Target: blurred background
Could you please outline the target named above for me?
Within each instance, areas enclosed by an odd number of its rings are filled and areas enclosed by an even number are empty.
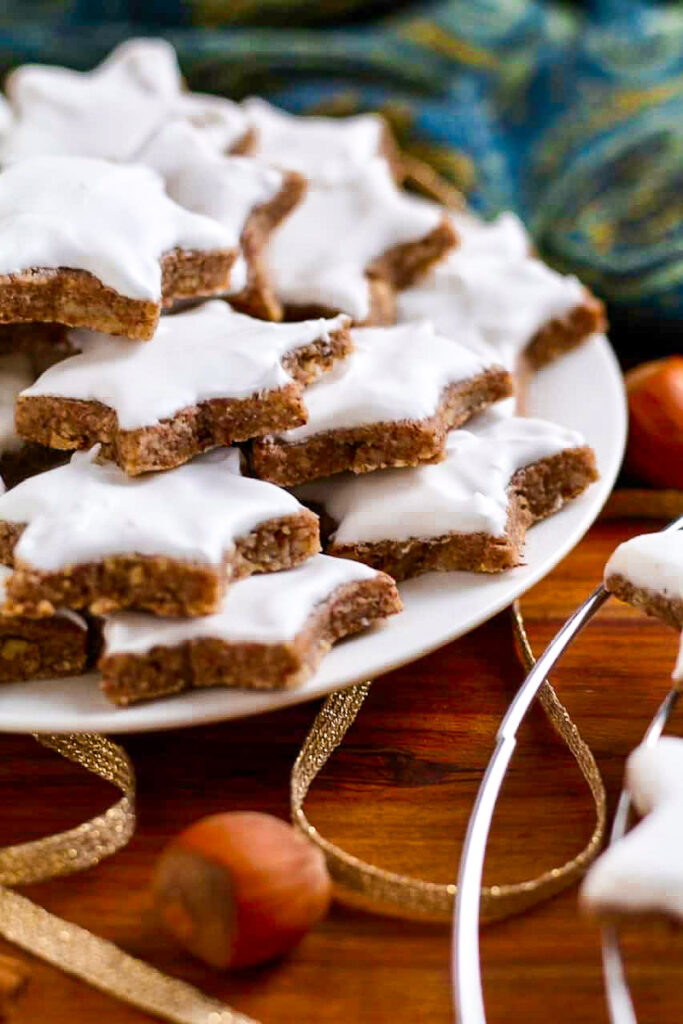
[[[3,0],[0,12],[0,66],[3,72],[25,61],[43,61],[88,69],[118,42],[131,35],[162,34],[174,43],[190,87],[238,98],[260,92],[290,110],[347,114],[377,108],[388,117],[402,146],[428,162],[464,193],[469,203],[486,217],[511,208],[524,218],[543,257],[558,269],[577,273],[609,304],[613,339],[625,366],[682,349],[679,332],[683,301],[683,6],[632,0],[588,0],[583,4],[533,0],[433,0],[429,3],[352,0]]]

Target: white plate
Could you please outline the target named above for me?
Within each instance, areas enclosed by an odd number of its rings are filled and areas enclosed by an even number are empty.
[[[325,658],[317,674],[296,690],[276,694],[215,689],[194,692],[125,709],[114,709],[100,693],[95,674],[64,680],[6,684],[0,687],[0,732],[53,732],[76,731],[119,733],[175,728],[247,716],[314,698],[363,679],[373,678],[453,640],[489,619],[547,574],[580,539],[598,515],[612,487],[622,459],[626,434],[626,410],[622,379],[615,356],[605,337],[594,337],[588,344],[537,374],[530,383],[527,412],[581,431],[595,450],[602,479],[583,496],[528,533],[525,566],[495,577],[466,573],[429,574],[401,585],[405,610],[382,627],[341,643]]]

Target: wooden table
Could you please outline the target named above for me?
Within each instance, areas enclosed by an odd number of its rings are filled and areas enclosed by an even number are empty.
[[[167,838],[201,816],[227,809],[256,809],[287,817],[289,769],[318,705],[308,704],[248,721],[126,740],[139,776],[139,830],[127,849],[96,869],[70,879],[32,887],[30,895],[53,912],[81,924],[168,971],[189,980],[267,1024],[370,1024],[443,1024],[450,1020],[448,928],[399,921],[337,907],[285,962],[228,977],[213,972],[173,949],[153,927],[146,889],[154,861]],[[315,785],[308,804],[311,820],[328,836],[354,853],[386,867],[441,881],[454,879],[464,829],[497,724],[522,675],[513,653],[508,616],[502,615],[472,635],[377,682],[345,744]],[[598,759],[613,806],[627,753],[635,746],[667,685],[677,644],[674,633],[612,601],[566,658],[553,681]],[[485,929],[482,944],[489,1022],[605,1022],[597,928],[578,914],[574,889],[526,915]],[[575,764],[537,709],[526,724],[494,824],[486,875],[488,882],[518,881],[573,856],[585,843],[593,826],[593,803]],[[0,800],[3,844],[39,837],[85,819],[113,800],[110,788],[23,737],[1,737]],[[525,598],[524,607],[533,644],[538,651],[598,579],[609,551],[620,541],[654,524],[622,521],[600,523],[554,573]],[[625,948],[642,1024],[683,1019],[683,943],[669,928],[658,924],[625,930]],[[11,1014],[16,1024],[102,1022],[129,1024],[150,1019],[33,960],[31,981]],[[31,960],[0,943],[0,951]]]

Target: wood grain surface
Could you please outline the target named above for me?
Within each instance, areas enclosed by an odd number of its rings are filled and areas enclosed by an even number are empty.
[[[337,907],[285,962],[228,976],[211,971],[174,949],[156,930],[148,905],[148,882],[155,859],[167,839],[200,816],[227,809],[255,809],[287,817],[289,769],[318,705],[310,704],[242,722],[126,739],[139,777],[139,829],[128,848],[98,868],[69,879],[31,887],[26,893],[52,911],[120,944],[124,949],[194,983],[267,1024],[302,1022],[366,1024],[444,1024],[451,1019],[449,983],[449,935],[446,927],[403,922]],[[505,613],[466,638],[378,681],[343,747],[314,786],[308,805],[310,818],[324,834],[357,855],[392,869],[442,881],[454,880],[464,828],[498,722],[522,675],[513,652],[509,619]],[[627,753],[634,747],[667,686],[676,648],[676,634],[612,601],[569,653],[553,681],[597,757],[613,807]],[[501,1022],[600,1024],[605,1021],[597,927],[578,914],[575,889],[528,914],[484,929],[481,947],[490,1024]],[[486,869],[488,883],[520,880],[565,860],[584,846],[593,825],[592,800],[574,762],[536,708],[526,723],[496,817]],[[0,736],[0,804],[3,845],[38,837],[80,822],[111,802],[114,790],[23,737]],[[524,599],[523,606],[534,648],[539,651],[599,578],[607,555],[619,541],[657,524],[626,520],[600,523],[559,568]],[[683,1020],[683,940],[671,927],[656,923],[624,929],[626,957],[642,1024]],[[0,954],[12,954],[32,968],[29,985],[10,1010],[15,1024],[101,1022],[131,1024],[151,1019],[0,943]]]

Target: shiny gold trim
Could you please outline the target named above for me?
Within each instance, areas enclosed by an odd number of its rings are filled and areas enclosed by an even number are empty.
[[[339,745],[359,712],[372,684],[366,682],[329,696],[315,719],[292,769],[290,784],[290,808],[294,825],[323,851],[340,900],[388,915],[446,922],[451,920],[456,886],[440,884],[388,871],[354,857],[322,836],[308,820],[304,811],[304,802],[313,781]],[[578,880],[598,853],[604,840],[606,825],[606,799],[603,781],[592,753],[550,684],[546,681],[539,694],[541,705],[552,725],[569,749],[589,787],[595,805],[596,823],[588,843],[576,857],[529,880],[513,884],[485,886],[482,890],[482,920],[493,921],[521,912],[551,897]],[[517,653],[525,669],[529,670],[535,661],[527,636],[519,603],[515,602],[511,610]]]

